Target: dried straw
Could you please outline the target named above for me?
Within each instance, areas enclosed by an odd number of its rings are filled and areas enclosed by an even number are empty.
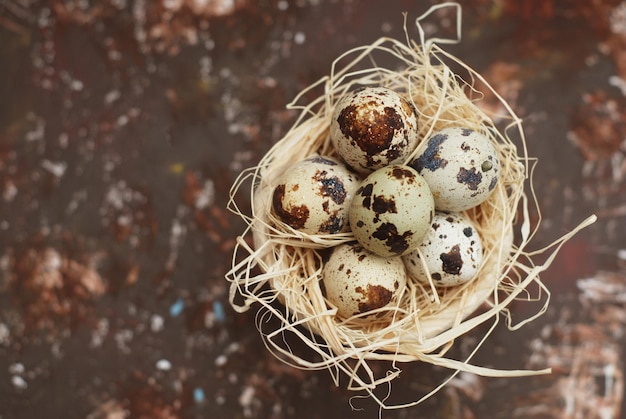
[[[391,383],[400,373],[398,363],[420,361],[448,368],[455,372],[464,371],[486,376],[518,376],[549,373],[549,369],[535,371],[492,369],[468,363],[503,316],[510,329],[517,329],[543,313],[549,304],[550,293],[539,276],[552,262],[561,246],[578,231],[596,220],[594,215],[546,248],[532,253],[525,249],[540,224],[531,225],[530,206],[539,213],[532,185],[532,159],[527,156],[521,121],[506,102],[476,71],[437,45],[460,40],[460,6],[455,3],[442,3],[416,19],[420,40],[419,44],[409,39],[405,21],[406,43],[384,37],[371,44],[350,50],[335,60],[329,74],[300,93],[288,107],[302,111],[294,126],[270,149],[257,166],[242,173],[232,187],[229,208],[246,221],[247,228],[237,242],[231,269],[226,276],[231,285],[230,302],[237,311],[243,312],[258,304],[257,326],[268,349],[283,361],[295,367],[309,370],[328,369],[338,386],[341,373],[349,378],[348,389],[366,392],[384,408],[402,408],[420,403],[444,386],[455,374],[418,400],[403,404],[389,406],[373,392],[378,385]],[[418,124],[422,140],[441,129],[451,126],[463,126],[483,132],[495,144],[502,167],[496,189],[487,201],[465,213],[473,220],[482,239],[485,255],[477,278],[462,286],[440,290],[409,280],[407,288],[395,306],[380,309],[376,317],[341,319],[335,316],[336,310],[325,300],[320,284],[324,252],[333,246],[354,240],[352,234],[309,235],[290,228],[272,215],[271,198],[277,179],[289,165],[314,154],[335,156],[328,133],[334,104],[346,93],[360,86],[383,86],[399,92],[412,101],[418,112]],[[457,40],[425,39],[421,21],[439,8],[451,6],[457,9]],[[457,360],[444,356],[455,340],[489,320],[492,324],[466,360]],[[507,307],[514,300],[541,301],[543,305],[536,314],[514,325]],[[474,87],[479,83],[501,102],[506,114],[495,114],[480,107],[483,94]],[[293,352],[287,340],[296,337],[311,350],[308,356]],[[381,377],[374,373],[371,363],[376,361],[389,361],[392,369]],[[243,210],[236,204],[238,195],[249,188],[250,208]],[[304,105],[299,104],[302,97],[323,88],[319,97]],[[467,81],[452,72],[450,64],[467,74]],[[531,258],[542,253],[546,261],[535,265]],[[521,143],[521,155],[509,135],[515,135]],[[494,121],[506,121],[507,126],[499,131]],[[423,141],[407,162],[422,150]],[[523,190],[526,180],[530,185],[528,193]]]

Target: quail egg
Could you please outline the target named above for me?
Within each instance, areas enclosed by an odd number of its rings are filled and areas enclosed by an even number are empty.
[[[360,181],[359,177],[335,159],[319,156],[312,156],[293,165],[279,178],[273,191],[272,200],[273,213],[283,222],[295,229],[310,234],[332,234],[348,231],[348,208]]]
[[[497,184],[500,168],[500,164],[495,147],[487,137],[479,132],[470,129],[458,127],[452,127],[441,130],[430,137],[426,142],[424,151],[410,163],[426,180],[434,196],[436,209],[442,211],[459,212],[479,205],[489,197]]]
[[[423,264],[427,267],[434,284],[439,287],[448,287],[463,284],[473,279],[476,275],[482,262],[483,254],[483,249],[480,237],[472,222],[463,213],[447,213],[437,211],[426,236],[417,250],[402,257],[410,276],[422,283],[427,284],[429,280]]]
[[[426,182],[417,171],[408,166],[398,165],[391,165],[380,169],[372,173],[365,178],[357,190],[349,208],[350,225],[355,238],[367,249],[381,256],[397,256],[405,254],[417,248],[430,227],[430,223],[435,213],[433,197]]]
[[[348,165],[361,174],[366,174],[387,165],[403,162],[418,144],[418,126],[416,113],[411,103],[394,91],[383,87],[365,87],[356,90],[341,98],[335,107],[330,129],[330,138],[338,154]]]
[[[406,284],[406,269],[401,257],[386,258],[376,255],[368,251],[356,242],[336,246],[322,270],[322,279],[327,299],[331,304],[337,308],[337,314],[341,317],[346,318],[388,306],[394,302]]]

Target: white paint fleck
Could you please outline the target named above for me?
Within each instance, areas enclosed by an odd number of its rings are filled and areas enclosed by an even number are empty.
[[[130,203],[136,198],[142,198],[134,196],[133,191],[128,187],[124,181],[119,181],[117,184],[110,187],[105,197],[105,203],[109,206],[116,210],[122,210],[127,202]]]
[[[619,34],[626,35],[626,3],[622,2],[615,8],[614,8],[610,14],[609,20],[610,26],[611,31],[615,34]]]
[[[212,59],[211,56],[206,55],[208,56],[201,57],[199,61],[200,67],[200,76],[201,80],[205,83],[208,83],[210,80],[210,75],[212,71],[213,67]]]
[[[16,375],[11,378],[11,381],[14,387],[19,390],[25,390],[28,386],[26,381],[20,376]]]
[[[5,183],[2,195],[5,202],[9,202],[13,201],[16,196],[17,196],[18,190],[13,181],[9,179]]]
[[[162,359],[158,361],[157,360],[156,367],[157,369],[163,371],[169,371],[172,367],[172,366],[171,362],[166,359]]]
[[[240,344],[237,342],[233,342],[227,347],[225,352],[228,354],[231,354],[236,352],[240,350]]]
[[[243,391],[240,396],[238,400],[240,405],[243,407],[249,407],[252,402],[255,393],[255,389],[251,386],[247,386]]]
[[[128,329],[124,329],[119,331],[115,334],[114,339],[116,342],[118,349],[119,350],[124,353],[130,353],[131,351],[130,346],[129,348],[128,343],[132,340],[134,335],[132,331]]]
[[[152,332],[158,332],[162,330],[163,330],[164,322],[164,318],[161,316],[157,314],[153,314],[150,319],[150,328]]]
[[[110,419],[125,419],[130,417],[130,412],[123,407],[122,403],[116,400],[108,400],[103,403],[98,405],[95,410],[88,414],[85,418],[90,419],[103,418]]]
[[[217,367],[221,367],[225,365],[228,361],[228,357],[227,356],[222,354],[223,355],[219,355],[215,360],[215,364]]]
[[[129,120],[129,117],[126,115],[120,115],[117,119],[116,123],[118,127],[122,127],[128,124]]]
[[[68,204],[65,211],[69,215],[74,213],[81,203],[87,201],[88,197],[87,190],[83,189],[72,194],[72,198]]]
[[[25,133],[25,140],[29,142],[34,141],[43,140],[45,131],[45,122],[42,118],[37,116],[33,114],[29,114],[28,119],[32,121],[35,125],[33,129]]]
[[[70,82],[70,86],[71,90],[78,91],[82,91],[84,87],[84,85],[82,81],[78,80],[73,80]]]
[[[235,152],[229,164],[229,168],[234,172],[239,172],[243,170],[249,163],[254,157],[254,152],[248,150],[245,151],[239,151]]]
[[[605,384],[604,388],[605,392],[604,397],[610,397],[614,396],[615,388],[615,379],[616,369],[614,364],[606,364],[603,369],[603,371],[605,378]]]
[[[44,257],[42,262],[42,266],[44,267],[46,273],[55,272],[61,269],[63,263],[61,255],[53,248],[47,248],[44,252]]]
[[[302,32],[297,32],[294,36],[294,42],[299,45],[300,45],[304,43],[306,39],[306,35]]]
[[[4,346],[8,346],[10,343],[10,332],[8,328],[5,323],[0,323],[0,345]]]
[[[215,196],[215,190],[214,181],[211,179],[207,179],[204,183],[203,188],[199,192],[196,197],[195,202],[195,207],[198,209],[203,209],[208,207],[213,204]]]
[[[55,162],[45,159],[41,163],[42,168],[43,168],[47,171],[53,175],[58,178],[62,177],[66,171],[67,167],[67,163],[63,162]]]
[[[235,11],[236,5],[234,0],[190,0],[190,6],[195,13],[202,14],[207,14],[213,16],[222,16],[227,15]]]
[[[114,102],[120,98],[121,97],[121,93],[118,89],[110,91],[104,96],[104,101],[106,104],[110,104]]]
[[[103,344],[105,338],[109,332],[109,324],[108,319],[104,318],[99,320],[95,328],[92,332],[91,340],[90,345],[92,348],[99,347]]]
[[[23,364],[21,363],[14,363],[9,366],[8,370],[11,375],[20,375],[24,373],[25,372],[25,368]]]
[[[617,88],[621,91],[622,95],[626,96],[626,80],[618,76],[613,75],[609,77],[609,84]]]
[[[179,10],[182,6],[184,1],[180,0],[164,0],[163,3],[163,8],[175,11]]]

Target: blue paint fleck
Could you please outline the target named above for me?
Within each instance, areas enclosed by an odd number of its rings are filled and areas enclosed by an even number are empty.
[[[214,317],[215,315],[215,320],[219,323],[223,323],[226,319],[226,315],[223,304],[218,300],[214,300],[212,305],[213,311]]]
[[[182,298],[179,298],[171,305],[169,310],[170,316],[175,317],[179,316],[182,312],[184,309],[184,302]]]
[[[199,404],[202,403],[205,399],[205,394],[203,389],[199,387],[198,387],[194,389],[193,394],[193,398],[195,402],[195,403]]]

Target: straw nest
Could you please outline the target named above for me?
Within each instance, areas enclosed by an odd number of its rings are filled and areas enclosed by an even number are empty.
[[[520,120],[506,102],[477,72],[438,46],[447,40],[426,39],[420,22],[425,16],[416,19],[421,42],[381,38],[372,44],[352,49],[333,62],[330,74],[303,91],[289,107],[301,110],[299,118],[285,136],[270,149],[257,166],[242,173],[231,189],[230,209],[245,220],[248,229],[238,238],[231,271],[225,275],[231,284],[230,303],[240,313],[258,305],[257,326],[268,349],[284,362],[303,369],[328,369],[338,384],[341,373],[349,378],[348,389],[365,391],[383,407],[390,408],[373,392],[380,384],[389,383],[400,374],[399,362],[421,361],[449,368],[454,372],[465,371],[487,376],[512,376],[547,373],[549,369],[535,371],[490,369],[471,364],[469,359],[484,342],[499,320],[505,318],[510,329],[515,329],[537,317],[547,308],[550,294],[538,275],[550,265],[562,244],[578,230],[594,221],[592,217],[545,249],[529,252],[526,248],[538,225],[531,225],[530,212],[539,213],[532,189],[532,160],[526,155],[524,134]],[[400,93],[411,100],[417,112],[421,140],[448,126],[461,126],[484,132],[495,145],[501,162],[500,177],[495,190],[484,203],[465,212],[473,221],[483,242],[484,256],[477,278],[461,286],[439,289],[408,280],[408,285],[395,305],[380,310],[376,318],[338,319],[335,310],[326,300],[320,284],[324,253],[334,246],[355,240],[351,232],[331,235],[308,235],[286,225],[273,215],[271,202],[276,180],[290,165],[312,155],[336,156],[328,135],[334,105],[344,94],[362,86],[383,86]],[[445,357],[454,340],[489,320],[493,323],[466,360]],[[536,314],[516,324],[512,323],[507,306],[515,299],[542,301]],[[480,105],[486,94],[500,102],[504,114],[495,114]],[[308,346],[307,355],[295,353],[287,342],[294,337]],[[382,376],[375,376],[372,362],[389,361],[392,368]],[[321,94],[306,105],[299,104],[303,97],[321,89]],[[419,403],[443,386],[444,382],[420,399],[400,406],[404,407]],[[545,252],[543,264],[534,264],[531,257]],[[422,151],[419,145],[408,161]],[[244,202],[247,208],[241,208],[237,202]]]

